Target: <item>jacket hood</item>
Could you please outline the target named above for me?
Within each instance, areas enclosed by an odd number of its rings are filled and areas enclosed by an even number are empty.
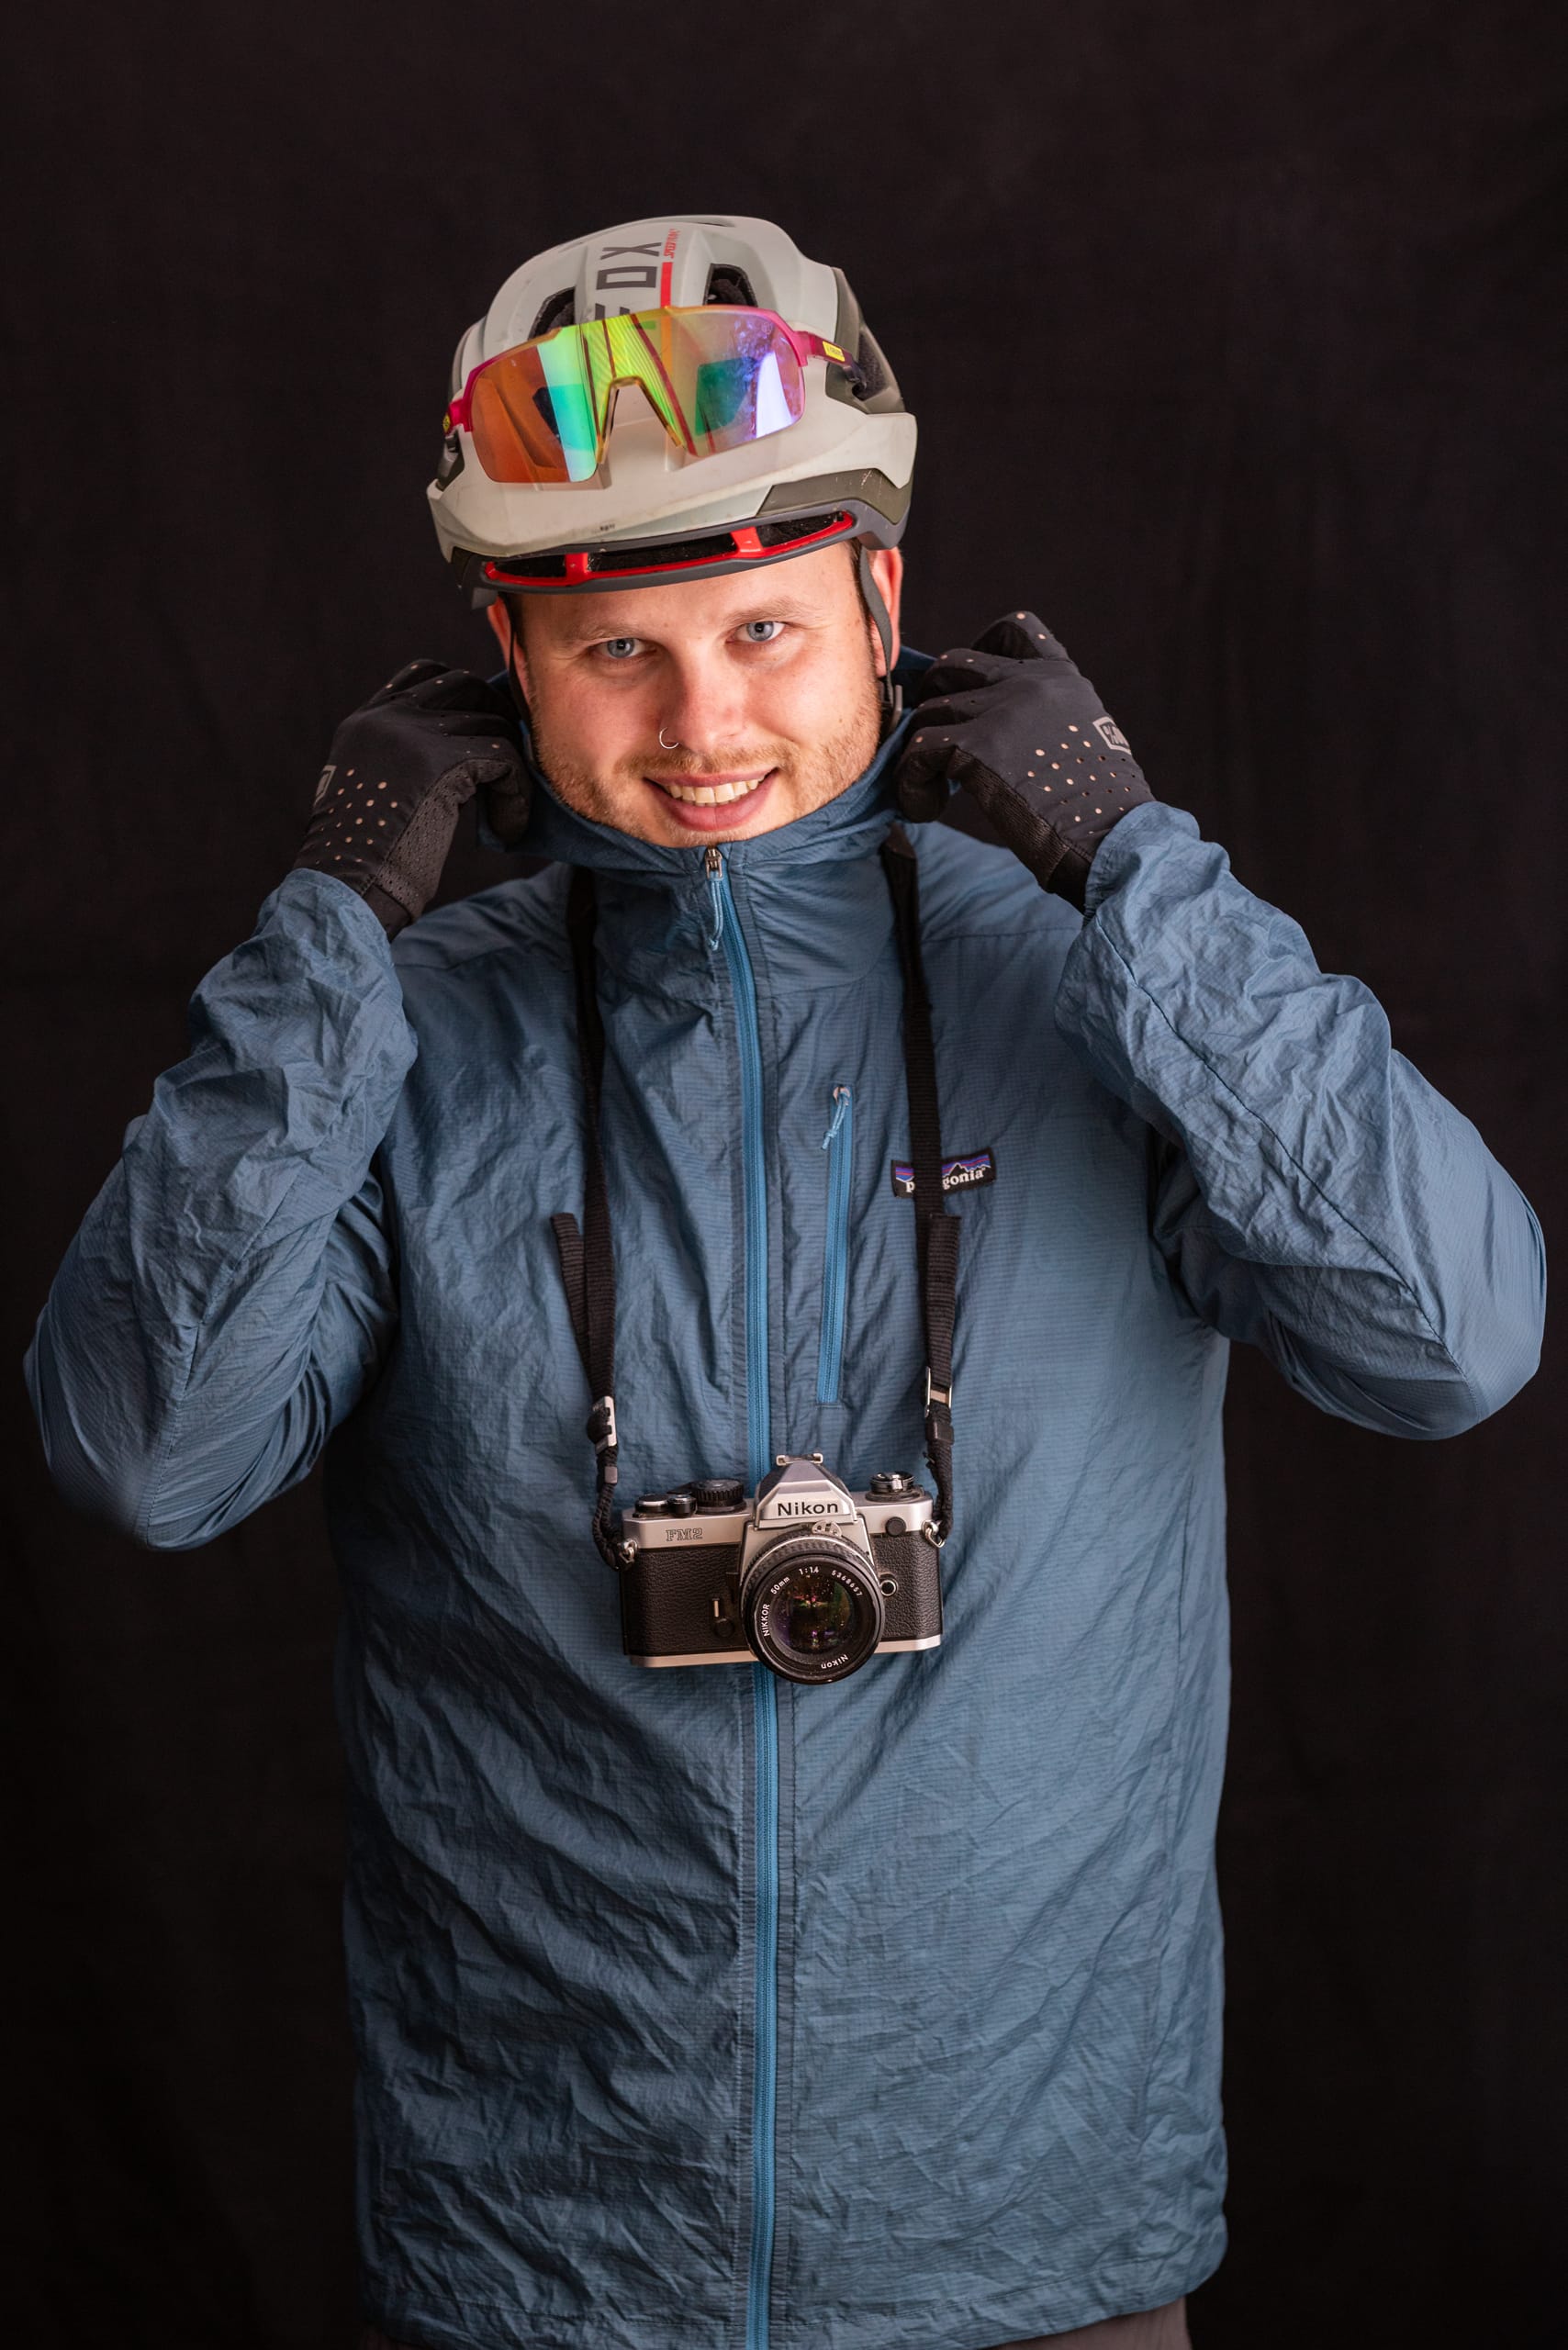
[[[755,838],[723,845],[726,862],[734,872],[747,873],[772,867],[834,863],[865,856],[878,846],[899,814],[892,782],[897,761],[914,717],[907,711],[879,746],[869,767],[837,797],[805,815]],[[519,731],[534,790],[529,823],[516,853],[643,881],[662,879],[689,888],[700,878],[707,842],[688,848],[652,844],[579,814],[563,802],[533,756],[531,732],[520,719]],[[907,687],[933,657],[905,647],[895,667],[894,677]],[[480,836],[486,846],[502,846],[480,816]],[[505,689],[505,671],[492,681]]]

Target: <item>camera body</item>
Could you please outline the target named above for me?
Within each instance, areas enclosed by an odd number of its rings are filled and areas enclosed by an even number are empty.
[[[810,1684],[844,1677],[873,1654],[923,1651],[941,1644],[940,1550],[925,1530],[935,1523],[932,1495],[903,1472],[880,1472],[864,1493],[854,1493],[822,1464],[822,1456],[781,1456],[748,1502],[740,1480],[701,1479],[666,1494],[644,1496],[622,1521],[621,1539],[630,1555],[621,1577],[623,1648],[631,1661],[649,1667],[762,1662],[782,1677]]]

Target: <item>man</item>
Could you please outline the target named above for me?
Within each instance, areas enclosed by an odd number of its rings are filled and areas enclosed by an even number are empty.
[[[763,221],[638,221],[526,264],[460,346],[433,504],[443,548],[502,644],[508,692],[417,663],[338,730],[299,863],[195,998],[191,1057],[162,1079],[57,1277],[28,1366],[54,1472],[67,1494],[162,1548],[206,1542],[327,1456],[328,1506],[345,1590],[339,1696],[353,1790],[346,1929],[359,2068],[359,2219],[369,2338],[456,2350],[972,2350],[1089,2331],[1099,2350],[1183,2344],[1182,2301],[1222,2253],[1218,1928],[1212,1861],[1226,1697],[1220,1411],[1229,1339],[1250,1340],[1320,1406],[1393,1435],[1453,1434],[1505,1403],[1535,1367],[1544,1277],[1535,1218],[1473,1129],[1397,1054],[1365,988],[1319,972],[1298,929],[1239,886],[1189,818],[1158,802],[1094,691],[1026,610],[932,666],[899,651],[900,555],[914,427],[846,285]],[[554,863],[423,919],[463,800],[478,791],[490,834]],[[1005,849],[931,822],[955,784],[978,798]]]

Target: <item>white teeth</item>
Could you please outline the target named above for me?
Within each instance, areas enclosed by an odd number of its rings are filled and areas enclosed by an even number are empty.
[[[726,803],[745,797],[756,789],[765,779],[765,776],[749,780],[710,786],[689,786],[661,778],[660,787],[676,799],[691,804],[709,805]]]

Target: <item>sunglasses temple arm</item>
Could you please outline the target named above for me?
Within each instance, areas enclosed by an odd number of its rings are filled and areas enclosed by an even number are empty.
[[[785,330],[795,346],[798,359],[821,355],[829,365],[835,366],[857,386],[863,386],[867,380],[864,370],[837,344],[817,335],[807,332],[798,333],[786,326]]]

